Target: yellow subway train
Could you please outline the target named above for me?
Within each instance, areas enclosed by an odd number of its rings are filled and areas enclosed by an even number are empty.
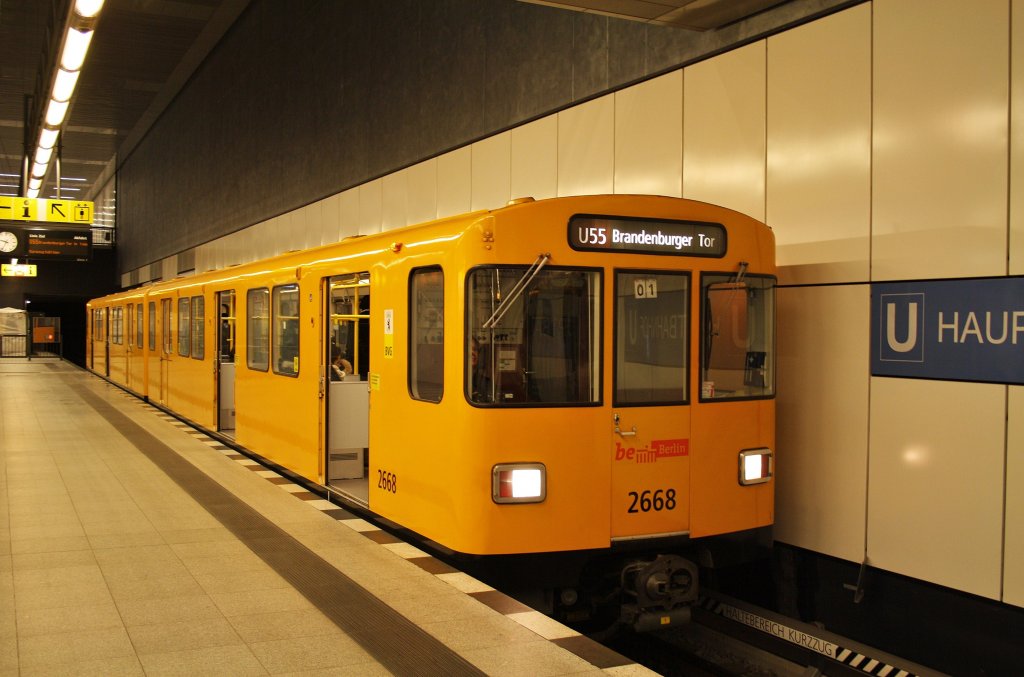
[[[529,557],[531,575],[552,574],[555,603],[568,617],[583,618],[611,594],[623,607],[622,619],[639,627],[668,624],[684,617],[696,594],[699,566],[713,562],[717,545],[764,539],[773,521],[775,412],[775,240],[768,226],[734,211],[697,201],[651,196],[604,195],[513,201],[502,209],[480,211],[152,284],[90,301],[87,364],[91,370],[349,506],[365,509],[446,550],[483,559]],[[587,590],[583,580],[602,581],[605,591]],[[590,568],[598,562],[613,572],[595,576]]]

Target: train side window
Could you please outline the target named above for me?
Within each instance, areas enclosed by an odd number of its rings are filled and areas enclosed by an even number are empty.
[[[411,398],[431,402],[440,402],[443,396],[444,350],[444,284],[443,272],[438,266],[413,270],[410,277],[410,319],[409,389]]]
[[[273,363],[274,373],[289,376],[297,376],[299,372],[299,289],[297,284],[274,287],[273,292],[273,321],[274,331],[272,339]]]
[[[116,306],[111,309],[110,326],[110,342],[115,345],[120,344],[118,332],[119,315],[121,308]]]
[[[181,356],[189,357],[190,347],[190,300],[187,296],[179,299],[178,304],[178,335],[177,339],[178,353]]]
[[[155,302],[148,302],[148,309],[149,314],[148,321],[148,347],[150,351],[156,351],[156,306]]]
[[[775,278],[751,275],[741,278],[734,274],[707,274],[702,277],[703,292],[701,400],[713,400],[770,397],[774,395],[775,329]]]
[[[204,324],[205,314],[204,309],[205,305],[203,296],[194,296],[191,300],[192,311],[191,328],[191,356],[195,359],[201,360],[205,358],[204,339],[205,339]]]
[[[614,402],[615,406],[663,404],[684,404],[687,400],[688,309],[690,274],[647,271],[616,271],[616,280]]]
[[[269,370],[269,290],[265,288],[248,290],[246,306],[246,355],[247,365],[249,369],[264,371]]]
[[[144,342],[144,315],[143,304],[136,304],[136,346],[142,349]]]

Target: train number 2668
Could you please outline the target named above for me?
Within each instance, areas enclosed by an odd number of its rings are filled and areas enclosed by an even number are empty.
[[[397,491],[397,476],[393,473],[378,469],[378,487],[395,494]]]
[[[635,513],[668,510],[672,510],[677,506],[676,495],[676,490],[671,488],[666,490],[659,489],[655,491],[647,490],[640,492],[631,491],[629,494],[631,501],[628,513]]]

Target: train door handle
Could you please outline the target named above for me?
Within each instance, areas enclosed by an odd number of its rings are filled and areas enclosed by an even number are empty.
[[[620,435],[622,437],[629,437],[637,435],[637,429],[635,425],[633,425],[631,431],[624,431],[620,429],[620,418],[617,413],[613,415],[613,419],[615,426],[614,430],[616,434]]]

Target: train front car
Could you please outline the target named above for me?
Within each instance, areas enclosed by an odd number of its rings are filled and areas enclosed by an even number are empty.
[[[446,298],[457,295],[459,303],[446,303],[444,381],[462,384],[386,427],[384,448],[411,448],[416,461],[377,471],[397,484],[371,487],[371,508],[386,513],[399,495],[416,496],[395,513],[396,520],[459,552],[485,555],[525,555],[518,560],[532,581],[547,577],[562,616],[578,619],[600,613],[601,601],[622,603],[623,620],[639,628],[670,624],[686,618],[697,591],[698,565],[715,559],[714,538],[763,540],[773,520],[774,376],[774,239],[768,227],[742,214],[703,203],[649,196],[595,196],[524,202],[485,215],[464,233],[445,272]],[[410,337],[409,358],[426,347]],[[417,311],[410,307],[410,324],[417,323]]]

